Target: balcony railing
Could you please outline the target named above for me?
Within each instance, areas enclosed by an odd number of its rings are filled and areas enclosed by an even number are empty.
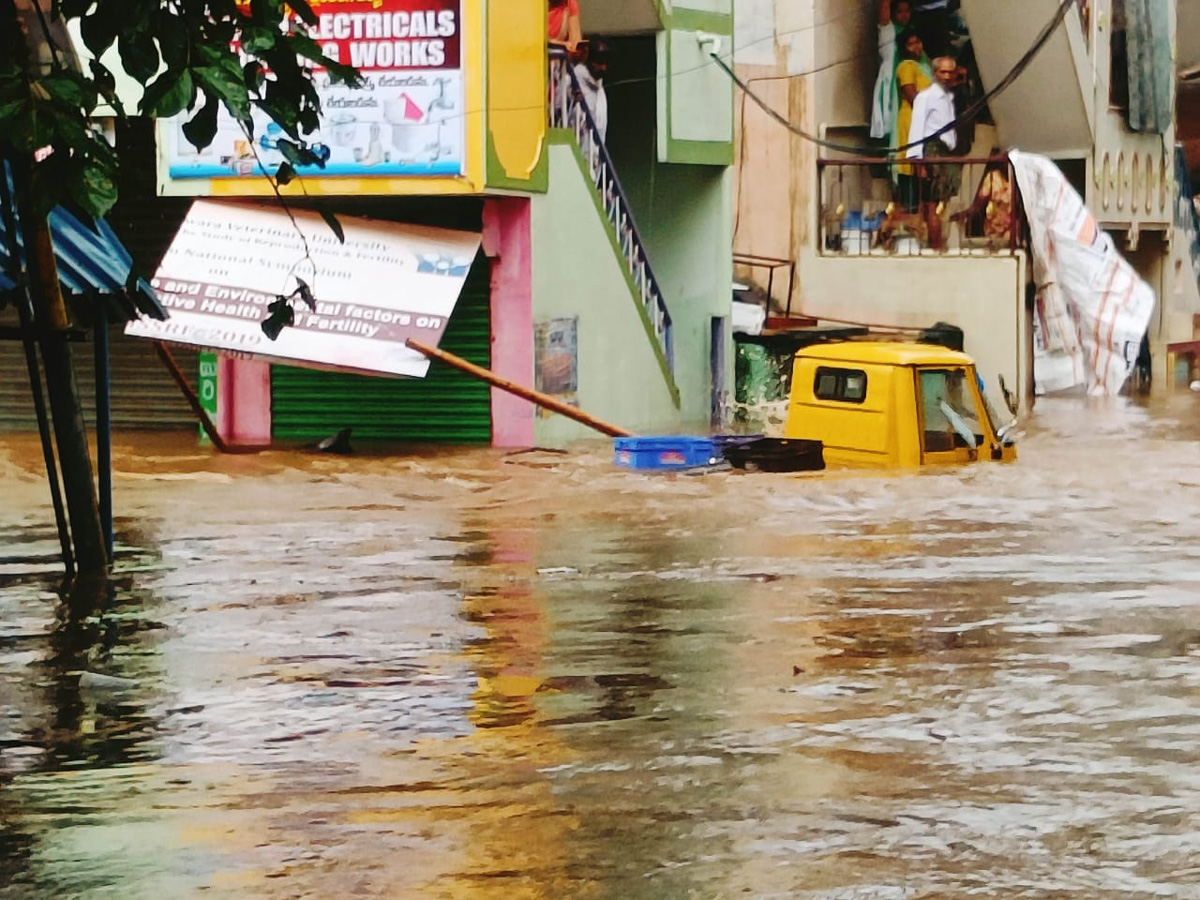
[[[879,257],[949,255],[957,256],[1012,255],[1025,245],[1023,218],[1013,167],[1006,156],[983,158],[929,158],[911,161],[912,167],[894,159],[822,159],[817,162],[820,194],[819,253],[828,256],[866,256]],[[956,170],[959,183],[956,191],[953,183]]]
[[[613,230],[622,256],[670,372],[674,372],[672,321],[633,218],[631,207],[618,179],[614,165],[586,102],[572,66],[561,48],[550,47],[549,125],[554,128],[566,128],[573,132],[583,157],[589,176],[599,193],[604,214]]]

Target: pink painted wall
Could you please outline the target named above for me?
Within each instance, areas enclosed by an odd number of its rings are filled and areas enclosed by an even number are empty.
[[[243,447],[263,447],[271,445],[271,409],[270,364],[265,362],[231,358],[220,354],[218,358],[217,379],[217,413],[216,422],[218,433],[231,445]]]
[[[491,368],[498,376],[525,387],[534,387],[533,309],[530,200],[524,197],[490,197],[485,200],[483,212],[483,250],[492,261],[491,280],[491,327],[492,331]],[[529,447],[535,444],[535,406],[529,402],[497,388],[492,388],[492,444],[498,447]]]

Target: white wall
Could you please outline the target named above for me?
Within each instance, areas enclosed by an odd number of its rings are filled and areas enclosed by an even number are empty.
[[[973,357],[991,395],[998,396],[997,375],[1002,375],[1011,391],[1028,382],[1030,374],[1024,348],[1029,347],[1029,327],[1024,310],[1025,260],[1023,256],[957,257],[825,257],[807,253],[800,262],[805,273],[804,312],[826,320],[886,327],[922,329],[943,321],[964,329],[964,350]]]
[[[1077,12],[1071,8],[1062,24],[1017,80],[989,103],[1003,146],[1053,156],[1086,156],[1092,145],[1092,75],[1086,41]],[[1060,0],[963,0],[962,11],[971,33],[977,61],[985,89],[992,89],[1011,71],[1056,12]]]

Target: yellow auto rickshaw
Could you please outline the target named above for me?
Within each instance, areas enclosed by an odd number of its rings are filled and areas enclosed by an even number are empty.
[[[1010,461],[1017,457],[1012,424],[1000,426],[984,392],[971,356],[933,344],[876,341],[848,341],[807,346],[795,354],[784,438],[822,441],[826,465],[895,467],[974,462],[981,460]]]

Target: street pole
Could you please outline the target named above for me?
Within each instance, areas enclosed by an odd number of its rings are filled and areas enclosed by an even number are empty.
[[[24,245],[29,291],[34,311],[34,327],[39,340],[77,566],[81,575],[96,575],[106,572],[108,564],[81,400],[75,374],[72,349],[66,333],[70,325],[60,286],[48,218],[35,212],[30,172],[13,165],[19,220]]]
[[[47,213],[36,201],[38,191],[33,155],[15,155],[9,162],[12,171],[19,229],[22,239],[29,295],[33,310],[33,329],[39,342],[68,515],[78,571],[81,576],[105,576],[108,566],[87,436],[70,343],[67,339],[70,322],[60,285]],[[34,35],[27,35],[14,0],[0,0],[0,41],[5,42],[4,53],[19,64],[29,79],[31,97],[38,64],[35,48],[42,44]]]

